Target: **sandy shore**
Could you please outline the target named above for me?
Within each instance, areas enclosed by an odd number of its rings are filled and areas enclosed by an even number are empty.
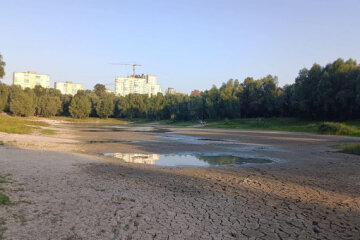
[[[0,207],[0,218],[6,220],[6,230],[3,235],[5,239],[360,239],[360,157],[334,152],[329,146],[342,143],[360,142],[357,138],[312,135],[308,134],[261,131],[173,128],[171,133],[117,132],[93,132],[94,127],[58,122],[53,125],[62,130],[55,136],[32,136],[0,134],[0,139],[14,146],[0,146],[0,176],[7,176],[8,182],[1,185],[15,205]],[[199,153],[208,152],[239,152],[276,159],[277,163],[233,168],[168,168],[120,162],[114,159],[98,157],[97,152],[127,152],[162,153],[185,152]],[[199,144],[164,140],[157,137],[163,134],[232,140],[232,142]],[[134,143],[89,144],[85,141],[102,139],[133,140],[144,140]]]

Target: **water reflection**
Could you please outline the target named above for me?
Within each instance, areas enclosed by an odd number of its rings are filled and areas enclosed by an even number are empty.
[[[134,153],[106,153],[103,155],[114,157],[122,160],[126,162],[133,163],[152,164],[154,165],[156,161],[160,159],[160,155],[158,154],[152,154]]]
[[[174,167],[178,166],[199,167],[227,166],[235,166],[252,163],[252,164],[267,163],[271,163],[272,161],[268,159],[260,158],[254,158],[242,157],[230,155],[195,155],[187,154],[183,155],[179,154],[156,154],[134,153],[104,153],[103,155],[116,158],[121,160],[125,162],[132,163],[149,164],[153,165]]]

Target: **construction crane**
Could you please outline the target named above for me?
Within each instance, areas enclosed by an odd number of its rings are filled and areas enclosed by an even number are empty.
[[[128,64],[124,63],[126,64],[122,63],[110,63],[108,64],[117,65],[121,65],[132,66],[133,68],[133,77],[135,77],[136,67],[137,66],[143,66],[141,64],[137,64],[135,61],[133,64]]]

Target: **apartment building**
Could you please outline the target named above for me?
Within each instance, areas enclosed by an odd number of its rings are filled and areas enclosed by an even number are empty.
[[[157,93],[161,92],[161,87],[157,82],[157,78],[155,75],[145,74],[141,74],[143,75],[138,75],[126,77],[116,77],[115,80],[115,94],[122,96],[124,96],[131,93],[144,94],[148,94],[149,96],[156,95],[157,95]]]
[[[60,90],[60,91],[62,94],[66,94],[75,95],[78,91],[79,90],[83,90],[83,85],[79,83],[65,82],[55,82],[55,89]]]
[[[46,74],[39,74],[35,72],[31,72],[30,71],[26,72],[14,72],[13,75],[13,84],[21,86],[23,89],[28,88],[32,88],[30,89],[36,88],[34,87],[38,85],[41,86],[45,88],[49,88],[50,86],[50,76]]]

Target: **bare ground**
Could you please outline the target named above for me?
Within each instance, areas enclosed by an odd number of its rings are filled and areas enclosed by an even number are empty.
[[[261,131],[180,128],[172,128],[170,133],[116,132],[93,132],[94,126],[53,122],[59,131],[56,136],[0,134],[0,139],[9,145],[0,147],[0,176],[7,176],[8,182],[1,185],[14,204],[0,207],[0,216],[6,223],[0,226],[8,228],[3,234],[4,239],[360,239],[360,157],[335,152],[328,147],[335,144],[360,142],[357,138],[313,135],[309,134]],[[233,152],[267,157],[277,160],[274,164],[252,165],[241,168],[168,168],[119,162],[115,159],[100,157],[97,152],[118,152],[170,153],[179,152],[203,153],[208,152]],[[158,135],[195,136],[203,138],[233,140],[230,142],[214,142],[198,144],[157,139]],[[131,140],[146,140],[142,142],[126,143],[87,144],[86,140],[98,140],[102,139]]]

